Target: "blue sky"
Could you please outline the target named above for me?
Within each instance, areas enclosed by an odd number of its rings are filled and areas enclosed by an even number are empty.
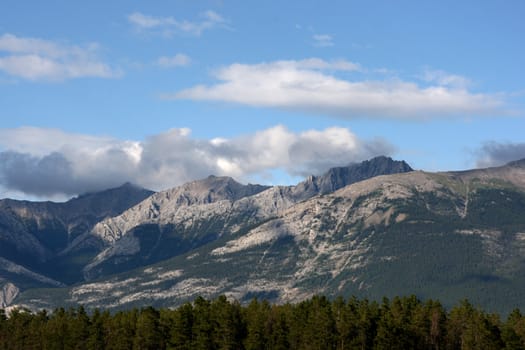
[[[212,174],[232,176],[240,181],[279,184],[292,183],[309,174],[384,154],[409,162],[416,169],[435,171],[499,165],[514,159],[525,158],[525,94],[524,1],[517,1],[243,1],[45,1],[3,0],[0,18],[0,197],[60,200],[79,193],[98,190],[129,181],[158,190]]]

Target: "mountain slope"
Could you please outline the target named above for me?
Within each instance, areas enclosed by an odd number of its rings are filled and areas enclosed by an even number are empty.
[[[0,278],[14,283],[23,289],[45,285],[54,286],[58,283],[69,284],[127,270],[173,257],[218,239],[223,236],[239,232],[278,215],[295,203],[313,196],[377,174],[412,170],[403,162],[398,162],[386,157],[379,157],[372,160],[342,168],[331,170],[323,176],[310,178],[297,186],[273,187],[254,185],[242,185],[230,178],[214,176],[155,194],[149,191],[127,184],[115,189],[80,196],[65,203],[14,201],[8,199],[0,201],[0,257],[10,264],[26,269],[33,274],[17,274],[0,267]],[[30,278],[38,275],[45,278]],[[55,281],[50,284],[42,281]]]
[[[95,226],[90,235],[85,234],[84,239],[89,239],[94,236],[104,241],[107,247],[84,268],[85,279],[90,279],[167,259],[218,239],[224,235],[234,234],[277,216],[300,201],[341,188],[349,184],[378,175],[404,172],[413,170],[404,162],[396,161],[386,157],[378,157],[371,160],[341,168],[330,169],[325,175],[318,177],[311,177],[296,186],[285,186],[269,187],[254,185],[241,185],[227,177],[211,177],[155,194],[136,206],[116,217],[106,219]]]
[[[78,236],[92,228],[96,223],[105,218],[117,215],[154,193],[130,184],[126,184],[120,187],[96,193],[86,194],[70,200],[64,203],[19,201],[7,199],[0,200],[0,257],[11,263],[32,270],[37,274],[42,274],[60,279],[64,277],[63,270],[57,268],[57,264],[66,257],[61,255]],[[0,266],[0,278],[9,275],[13,280],[13,273],[5,270]],[[37,283],[42,282],[37,279]]]
[[[142,305],[173,306],[200,295],[211,297],[224,293],[245,302],[256,295],[277,302],[297,301],[317,293],[331,295],[354,295],[376,299],[385,296],[415,294],[423,298],[438,298],[449,306],[466,297],[489,310],[507,313],[515,307],[525,307],[525,190],[523,161],[502,167],[461,172],[436,173],[412,172],[375,177],[343,187],[337,191],[290,204],[254,224],[240,225],[239,230],[230,232],[185,253],[152,265],[65,289],[56,289],[44,296],[37,290],[25,291],[15,302],[30,307],[48,307],[63,301],[74,304],[81,303],[89,307],[125,308]],[[273,188],[234,202],[267,203],[259,198],[284,190]]]

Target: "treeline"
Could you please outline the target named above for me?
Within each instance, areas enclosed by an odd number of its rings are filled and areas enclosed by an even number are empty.
[[[60,308],[49,314],[45,311],[34,313],[22,310],[15,310],[8,316],[0,309],[0,349],[232,349],[431,349],[525,349],[525,319],[517,309],[503,322],[498,315],[485,312],[464,301],[447,312],[439,302],[430,300],[423,303],[415,297],[385,299],[380,303],[353,298],[346,300],[339,298],[331,301],[324,297],[317,296],[297,304],[272,305],[267,302],[254,300],[245,307],[222,296],[211,301],[199,297],[192,303],[187,303],[174,310],[164,309],[159,310],[149,307],[114,313],[96,310],[89,315],[83,307],[67,309]]]

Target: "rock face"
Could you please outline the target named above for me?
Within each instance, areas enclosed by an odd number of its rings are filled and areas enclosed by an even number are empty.
[[[413,170],[405,161],[396,161],[384,156],[380,156],[358,164],[354,164],[344,167],[331,168],[327,173],[321,176],[311,176],[306,180],[295,187],[296,197],[300,200],[308,199],[316,195],[330,193],[351,184],[377,176],[409,172]]]
[[[369,161],[331,170],[326,175],[310,178],[296,186],[284,186],[270,187],[258,185],[243,185],[230,178],[213,176],[161,192],[155,193],[127,184],[115,189],[81,196],[64,203],[41,202],[37,203],[9,200],[0,200],[0,255],[5,261],[33,272],[13,276],[12,272],[0,270],[0,277],[7,276],[25,288],[62,283],[69,284],[127,270],[176,256],[210,243],[226,235],[232,235],[277,216],[299,202],[372,176],[412,170],[403,162],[398,162],[386,157],[379,157]],[[49,279],[38,278],[31,281],[31,276],[44,276]]]
[[[242,185],[230,178],[211,176],[203,180],[191,182],[180,187],[157,193],[119,216],[107,219],[96,225],[91,233],[105,242],[107,247],[84,268],[84,277],[88,280],[105,274],[119,272],[148,263],[152,263],[181,254],[227,235],[235,234],[249,225],[254,225],[279,215],[292,206],[299,202],[320,194],[328,193],[353,183],[379,175],[412,171],[408,164],[385,157],[378,157],[371,160],[345,167],[331,169],[324,175],[317,177],[312,176],[296,186],[279,186],[271,188],[258,185]],[[157,241],[149,248],[144,249],[144,234]]]
[[[117,215],[154,193],[130,184],[126,184],[120,187],[96,193],[82,195],[64,203],[19,201],[7,199],[0,200],[0,257],[13,264],[21,266],[29,270],[33,270],[36,275],[49,275],[50,279],[66,277],[61,261],[65,261],[68,256],[62,253],[69,250],[73,241],[84,233],[89,232],[94,225],[105,218]],[[0,278],[8,273],[13,279],[13,271],[4,271],[0,268]],[[38,279],[34,282],[41,286],[43,279]],[[97,250],[96,246],[86,248]],[[70,270],[74,270],[74,266],[70,266]],[[23,278],[28,279],[26,273]],[[30,283],[25,280],[24,285]]]
[[[17,296],[19,292],[19,289],[13,284],[8,282],[3,285],[1,290],[0,291],[0,307],[4,308],[12,303],[12,302]]]
[[[277,302],[298,301],[317,293],[379,299],[384,296],[414,294],[426,298],[440,298],[447,306],[467,297],[486,309],[505,313],[515,307],[525,307],[525,215],[525,161],[514,162],[502,167],[456,172],[430,173],[412,170],[406,163],[381,157],[359,164],[330,170],[327,174],[309,178],[296,186],[269,187],[240,184],[227,177],[211,177],[152,195],[118,215],[103,219],[73,240],[64,254],[77,254],[87,247],[96,247],[82,264],[84,281],[68,288],[59,288],[51,295],[39,294],[37,290],[22,291],[14,302],[18,305],[34,308],[81,303],[88,307],[126,308],[141,305],[174,306],[200,295],[210,297],[225,294],[244,302],[256,296]]]

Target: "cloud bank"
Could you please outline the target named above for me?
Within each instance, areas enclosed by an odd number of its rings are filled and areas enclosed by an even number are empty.
[[[91,44],[83,46],[66,45],[47,40],[35,38],[20,37],[10,34],[5,34],[0,37],[0,70],[12,76],[34,81],[40,80],[57,81],[86,77],[111,78],[122,76],[122,72],[101,61],[97,55],[99,48],[97,44]]]
[[[303,176],[322,173],[331,167],[344,165],[380,155],[389,155],[394,151],[393,146],[382,140],[362,140],[346,128],[333,127],[322,130],[310,130],[297,133],[279,125],[274,127],[234,138],[197,139],[192,137],[190,129],[173,129],[150,137],[143,141],[125,141],[109,138],[67,133],[60,130],[25,127],[16,129],[0,129],[0,186],[6,190],[34,196],[47,197],[58,195],[73,195],[118,186],[128,181],[156,190],[166,189],[192,180],[206,177],[212,174],[230,176],[245,182],[255,178],[266,178],[271,182],[280,180],[273,177],[275,171],[283,172],[291,176]]]
[[[208,10],[200,15],[200,19],[195,21],[182,20],[178,20],[170,16],[166,17],[147,15],[139,12],[135,12],[127,16],[129,22],[139,31],[145,31],[164,35],[169,37],[176,33],[187,34],[195,36],[200,36],[205,31],[221,25],[225,25],[227,22],[223,17],[214,11]]]
[[[450,75],[440,71],[427,71],[420,84],[399,79],[369,80],[359,75],[360,80],[336,77],[335,72],[348,71],[366,72],[359,64],[347,61],[327,61],[314,58],[300,61],[290,60],[256,64],[233,64],[215,71],[213,76],[219,81],[211,85],[199,85],[171,94],[162,95],[168,99],[183,99],[227,102],[256,107],[267,107],[329,115],[347,119],[363,117],[414,119],[426,119],[440,117],[484,115],[505,113],[503,100],[496,95],[469,92],[466,87],[468,80],[456,75]]]
[[[493,141],[485,143],[476,153],[477,157],[477,167],[483,167],[500,166],[512,161],[523,159],[525,159],[525,143],[502,143]]]

